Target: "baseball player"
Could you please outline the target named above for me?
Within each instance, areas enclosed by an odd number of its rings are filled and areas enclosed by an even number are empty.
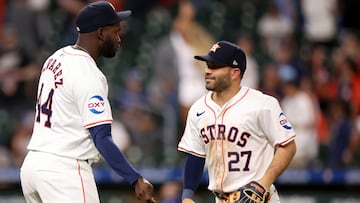
[[[97,1],[82,8],[77,15],[76,24],[79,35],[76,44],[59,49],[46,60],[42,68],[38,86],[35,121],[33,132],[28,148],[28,153],[21,168],[21,182],[23,194],[28,203],[42,202],[47,203],[62,203],[66,202],[81,203],[96,203],[100,201],[93,174],[91,164],[99,160],[100,153],[113,170],[134,186],[137,198],[142,202],[155,202],[153,195],[153,186],[132,167],[121,152],[112,141],[111,134],[112,113],[108,98],[108,86],[106,78],[97,65],[96,60],[100,57],[114,57],[121,41],[119,34],[121,30],[120,21],[124,20],[130,16],[131,11],[116,12],[113,6],[105,1]]]
[[[207,68],[205,73],[206,89],[210,91],[194,103],[189,110],[185,129],[182,137],[178,145],[178,150],[186,153],[186,159],[184,169],[184,184],[182,196],[182,203],[193,203],[192,198],[201,179],[205,163],[208,169],[209,181],[208,189],[214,194],[217,202],[231,203],[250,202],[279,202],[279,197],[273,184],[277,177],[285,170],[295,153],[296,147],[294,140],[295,136],[294,130],[286,118],[276,99],[259,91],[239,85],[246,69],[246,57],[241,48],[234,44],[226,41],[220,41],[213,45],[207,55],[201,56],[195,56],[195,59],[207,62]]]

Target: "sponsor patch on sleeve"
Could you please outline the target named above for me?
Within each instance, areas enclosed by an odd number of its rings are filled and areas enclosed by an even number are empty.
[[[288,121],[284,113],[282,111],[279,115],[279,119],[280,125],[284,128],[288,130],[292,129],[292,127],[290,123]]]
[[[89,111],[95,114],[100,114],[104,112],[105,110],[105,103],[104,99],[100,96],[98,95],[94,95],[96,96],[92,96],[88,101],[88,107]]]

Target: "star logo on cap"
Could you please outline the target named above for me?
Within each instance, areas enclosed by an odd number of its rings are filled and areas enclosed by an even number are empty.
[[[215,51],[219,48],[221,48],[218,44],[214,44],[210,50],[210,51],[217,52]]]

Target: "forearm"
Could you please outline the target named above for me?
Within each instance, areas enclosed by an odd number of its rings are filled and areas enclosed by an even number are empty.
[[[182,199],[191,199],[194,194],[201,180],[205,162],[205,159],[188,154],[186,158],[184,174],[184,184],[183,188]]]
[[[279,146],[275,153],[274,157],[264,176],[259,180],[257,181],[261,184],[268,190],[269,189],[271,184],[280,176],[287,167],[295,154],[296,150],[296,145],[294,141],[291,142],[284,146]]]
[[[131,184],[133,184],[141,177],[139,173],[135,170],[127,160],[123,154],[112,141],[111,132],[111,124],[102,124],[104,125],[94,127],[89,129],[94,141],[96,147],[105,160],[116,173],[118,174]]]

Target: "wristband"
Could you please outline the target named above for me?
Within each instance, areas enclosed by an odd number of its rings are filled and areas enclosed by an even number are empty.
[[[191,199],[194,195],[194,191],[190,189],[183,189],[182,194],[182,199],[188,198]]]

